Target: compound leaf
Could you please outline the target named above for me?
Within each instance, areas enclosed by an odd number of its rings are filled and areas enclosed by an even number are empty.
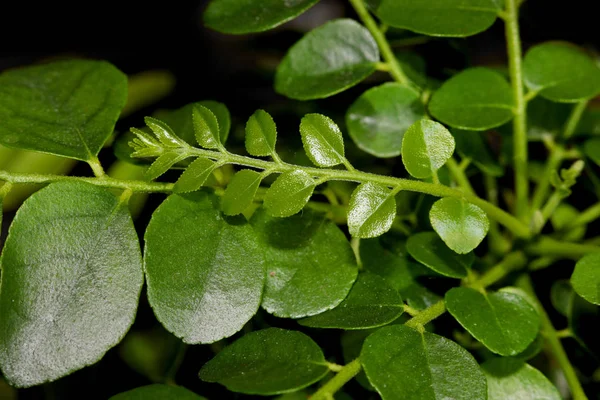
[[[376,70],[376,64],[379,60],[379,50],[375,41],[367,29],[354,20],[348,19],[339,19],[327,23],[304,36],[299,42],[292,46],[277,69],[275,80],[275,88],[277,92],[293,99],[306,100],[329,97],[357,84]]]
[[[245,142],[245,146],[248,153],[254,156],[266,156],[275,154],[275,147],[277,136],[276,124],[270,114],[263,110],[257,110],[249,119],[246,125],[245,131],[246,133]]]
[[[251,205],[257,190],[264,176],[265,175],[252,170],[241,170],[235,174],[226,189],[221,202],[221,208],[226,215],[236,215],[241,213]]]
[[[455,128],[471,130],[485,130],[499,126],[513,119],[513,100],[511,88],[505,78],[497,72],[486,68],[476,67],[467,69],[457,74],[444,83],[433,95],[429,104],[429,110],[434,117],[442,122]]]
[[[140,387],[112,396],[109,400],[168,400],[172,399],[183,400],[205,400],[205,398],[194,393],[183,387],[163,384],[154,384]]]
[[[125,104],[127,96],[127,77],[112,65],[102,61],[70,60],[6,71],[0,75],[0,144],[11,147],[53,154],[85,161],[95,158],[108,138],[113,132],[115,124]]]
[[[357,276],[357,265],[350,245],[342,231],[335,224],[307,208],[303,213],[285,219],[269,217],[264,211],[258,210],[250,221],[261,239],[268,267],[262,306],[266,311],[279,317],[290,318],[299,318],[318,314],[334,308],[346,298]]]
[[[194,194],[169,196],[154,213],[146,230],[144,263],[148,288],[148,298],[156,316],[166,329],[187,343],[211,343],[234,334],[255,314],[260,304],[265,276],[265,264],[262,250],[254,230],[242,218],[226,219],[219,213],[217,196],[200,191]]]
[[[406,250],[414,259],[436,272],[447,277],[458,278],[464,278],[467,274],[467,270],[474,261],[474,256],[472,253],[464,254],[458,254],[450,249],[440,238],[435,232],[422,232],[410,236],[406,243]]]
[[[307,114],[302,118],[300,126],[300,131],[303,144],[306,154],[315,165],[322,167],[330,167],[340,164],[345,161],[344,152],[344,144],[341,131],[335,122],[326,116],[319,114]]]
[[[402,146],[402,159],[406,169],[413,177],[421,179],[429,178],[433,174],[446,163],[453,153],[455,148],[455,142],[453,137],[447,129],[442,125],[434,121],[424,119],[416,122],[410,126],[404,135]]]
[[[446,308],[468,332],[493,352],[505,356],[514,356],[524,351],[535,339],[539,331],[540,320],[536,309],[524,298],[515,293],[505,292],[483,293],[471,288],[453,288],[445,294]]]
[[[209,159],[200,157],[199,157],[189,165],[185,171],[181,175],[175,184],[173,190],[176,193],[182,193],[195,191],[199,189],[213,172],[213,171],[221,165]]]
[[[306,204],[310,198],[315,188],[315,182],[307,173],[301,170],[293,170],[295,171],[286,172],[280,175],[267,191],[264,200],[264,207],[270,215],[278,217],[287,217],[298,213]]]
[[[299,390],[319,380],[328,372],[327,363],[321,350],[315,342],[308,336],[300,332],[275,328],[270,328],[252,332],[247,334],[222,350],[211,360],[203,366],[199,373],[200,379],[209,382],[216,382],[225,386],[231,391],[249,394],[272,395]]]
[[[485,237],[489,229],[489,220],[486,213],[480,208],[461,199],[448,197],[436,201],[431,208],[429,216],[432,226],[449,248],[457,253],[462,254],[468,253],[478,246]]]
[[[486,400],[487,396],[486,380],[477,363],[470,353],[457,344],[443,337],[427,332],[421,332],[403,325],[391,325],[379,329],[365,340],[360,357],[361,362],[369,380],[381,395],[383,400],[405,399],[410,400],[436,400],[443,399],[472,400]]]
[[[600,253],[592,253],[585,256],[578,261],[571,277],[571,283],[576,293],[586,300],[596,305],[600,305]]]
[[[335,308],[320,314],[300,320],[301,325],[317,328],[333,328],[351,330],[373,328],[389,324],[396,319],[403,313],[404,307],[401,296],[383,278],[374,274],[364,273],[359,275],[346,299]]]
[[[79,182],[62,182],[51,184],[26,200],[16,214],[3,250],[1,262],[2,274],[0,297],[0,362],[4,376],[16,387],[28,387],[55,380],[96,362],[111,348],[121,340],[133,322],[143,281],[141,255],[138,239],[126,204],[109,192],[97,186]]]
[[[385,186],[368,182],[360,185],[353,192],[350,199],[348,215],[348,226],[350,234],[355,237],[362,238],[370,238],[382,235],[390,229],[396,214],[396,209],[395,194]]]

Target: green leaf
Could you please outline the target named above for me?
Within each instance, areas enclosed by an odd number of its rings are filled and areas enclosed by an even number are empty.
[[[173,190],[176,193],[182,193],[195,191],[201,188],[204,183],[213,172],[216,169],[221,165],[207,158],[199,157],[189,165],[185,171],[181,175],[175,184]]]
[[[497,72],[483,67],[476,67],[467,69],[457,74],[444,83],[432,96],[429,105],[429,111],[435,118],[452,127],[470,130],[487,130],[501,125],[513,119],[513,100],[511,88],[505,78]]]
[[[596,165],[600,166],[600,138],[593,138],[591,139],[585,140],[583,150],[586,156],[593,161]]]
[[[202,106],[210,110],[216,118],[218,123],[220,139],[221,143],[225,143],[228,137],[231,125],[231,119],[230,114],[226,106],[222,103],[211,100],[205,100],[199,102],[191,103],[175,110],[157,113],[161,120],[170,126],[177,136],[192,146],[196,145],[197,141],[195,135],[195,131],[193,117],[193,109],[197,106]]]
[[[264,200],[264,207],[270,215],[278,217],[287,217],[298,213],[306,204],[310,198],[315,188],[315,182],[307,173],[301,170],[293,170],[295,171],[286,172],[280,175],[267,191]]]
[[[571,44],[563,42],[546,42],[531,48],[524,57],[523,66],[523,75],[525,84],[530,90],[539,92],[539,95],[550,100],[560,102],[575,102],[591,98],[600,93],[600,69],[591,57],[579,48]]]
[[[600,341],[598,341],[597,326],[600,316],[600,307],[591,303],[580,297],[577,293],[573,293],[572,299],[568,316],[568,327],[572,334],[579,344],[593,356],[595,360],[600,359]]]
[[[163,154],[158,157],[150,166],[145,172],[144,175],[147,180],[153,180],[159,177],[168,171],[172,167],[179,162],[189,157],[189,155],[185,153],[180,153],[171,151]]]
[[[568,280],[558,280],[552,283],[550,294],[550,299],[554,309],[564,316],[568,316],[572,301],[573,301],[573,288]]]
[[[374,274],[365,273],[359,275],[353,287],[344,301],[332,310],[298,321],[302,325],[317,328],[333,328],[350,330],[355,329],[364,329],[373,328],[389,324],[396,319],[403,313],[404,305],[398,292],[393,288],[382,278]]]
[[[553,228],[557,231],[561,230],[574,220],[580,213],[576,208],[567,203],[561,203],[550,217]],[[587,225],[581,225],[564,233],[562,240],[579,242],[585,237]]]
[[[444,126],[434,121],[423,119],[410,126],[404,135],[402,145],[402,158],[404,165],[407,170],[413,177],[421,179],[429,178],[441,168],[452,155],[455,148],[454,138]]]
[[[345,162],[344,151],[344,144],[341,131],[335,122],[326,116],[319,114],[307,114],[302,118],[300,126],[300,131],[304,148],[307,155],[314,164],[320,167],[331,167]]]
[[[272,395],[299,390],[320,380],[328,371],[323,353],[316,343],[308,336],[300,332],[274,328],[269,328],[247,334],[222,350],[211,360],[203,366],[199,373],[200,379],[209,382],[216,382],[225,386],[231,391],[249,394]]]
[[[214,113],[208,108],[202,105],[196,104],[193,106],[192,113],[193,127],[198,144],[202,147],[209,149],[216,149],[221,146],[220,135],[220,130],[218,121]]]
[[[334,308],[346,298],[357,276],[357,265],[350,245],[342,231],[332,222],[308,209],[298,215],[284,219],[268,217],[266,213],[259,209],[250,222],[261,239],[268,268],[262,306],[266,311],[279,317],[290,318],[300,318],[321,313]]]
[[[221,207],[225,215],[236,215],[241,213],[249,207],[252,203],[257,190],[264,176],[265,175],[252,170],[242,170],[236,173],[228,185],[221,201]]]
[[[183,143],[170,127],[164,122],[160,120],[150,117],[145,117],[145,122],[148,127],[153,132],[155,136],[165,148],[177,148],[181,147]],[[138,137],[142,138],[145,133],[138,130]]]
[[[450,249],[460,254],[465,254],[470,252],[478,246],[485,237],[489,229],[489,220],[486,213],[480,208],[461,199],[447,197],[439,200],[434,203],[430,211],[430,221],[434,229]]]
[[[275,147],[277,136],[276,124],[270,114],[263,110],[257,110],[249,119],[246,125],[245,132],[246,132],[245,145],[247,152],[253,156],[266,156],[276,154]]]
[[[456,149],[461,155],[463,157],[469,158],[483,173],[497,177],[503,176],[504,172],[504,168],[498,162],[491,153],[488,147],[484,141],[484,136],[475,132],[455,129],[451,131],[456,143]]]
[[[488,29],[494,22],[500,9],[492,0],[430,0],[426,2],[410,0],[382,0],[376,13],[385,24],[432,36],[440,36],[463,37],[473,35]]]
[[[360,185],[354,190],[350,199],[348,214],[348,226],[350,234],[355,237],[362,238],[370,238],[379,236],[386,232],[391,228],[396,212],[395,193],[383,185],[368,182]]]
[[[354,20],[348,19],[338,19],[327,23],[307,34],[289,50],[277,70],[275,78],[275,88],[277,92],[293,99],[306,100],[329,97],[357,84],[375,71],[376,64],[379,60],[379,50],[375,41],[367,29]]]
[[[378,329],[365,329],[363,330],[358,330],[344,331],[341,333],[340,342],[343,358],[345,363],[349,363],[359,357],[365,340],[370,334]],[[363,369],[355,378],[359,384],[369,391],[375,392],[375,388],[370,383]]]
[[[425,117],[425,110],[418,93],[412,89],[397,83],[386,83],[380,86],[367,90],[351,105],[346,114],[346,121],[349,135],[359,148],[368,153],[380,158],[393,157],[400,155],[402,147],[402,139],[407,129],[415,122]]]
[[[474,260],[474,256],[472,253],[464,254],[458,254],[450,249],[440,238],[435,232],[420,232],[409,237],[406,243],[406,250],[414,259],[436,272],[444,276],[455,278],[466,278],[467,272]]]
[[[487,379],[488,393],[488,400],[504,400],[508,399],[531,400],[561,400],[561,396],[556,388],[540,371],[521,361],[508,358],[494,358],[484,362],[481,366]]]
[[[505,292],[483,293],[471,288],[453,288],[445,294],[446,308],[468,332],[493,352],[505,356],[514,356],[524,351],[535,339],[539,331],[540,320],[536,309],[524,298],[514,293]]]
[[[203,400],[205,398],[194,393],[183,387],[163,384],[154,384],[140,387],[124,392],[123,392],[111,397],[109,400],[187,400]]]
[[[394,325],[381,328],[367,338],[363,346],[360,359],[369,380],[381,395],[383,400],[432,400],[445,399],[468,400],[486,400],[486,379],[471,354],[457,344],[443,337],[427,332],[421,332],[403,325]]]
[[[86,161],[95,158],[108,138],[113,132],[114,126],[127,99],[127,77],[112,65],[102,61],[70,60],[5,71],[0,76],[0,144],[11,147],[48,153]]]
[[[259,306],[263,289],[265,265],[262,248],[254,231],[243,219],[224,219],[218,209],[216,196],[202,191],[187,196],[173,195],[168,197],[153,214],[145,235],[145,254],[144,259],[149,301],[157,318],[165,328],[187,343],[211,343],[234,334],[255,314]]]
[[[593,304],[600,305],[600,253],[592,253],[585,256],[578,261],[571,277],[571,283],[576,293],[586,300]]]
[[[24,202],[13,221],[2,254],[2,277],[0,291],[0,363],[4,375],[14,387],[28,387],[55,380],[100,360],[106,352],[120,341],[134,321],[143,280],[141,257],[138,239],[126,204],[104,189],[81,182],[53,183],[34,194]]]
[[[267,31],[295,18],[316,4],[320,0],[296,0],[292,1],[270,0],[212,0],[204,13],[204,21],[206,26],[223,33],[234,34],[242,34]]]

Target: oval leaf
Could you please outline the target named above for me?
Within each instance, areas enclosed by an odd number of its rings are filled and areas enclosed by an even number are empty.
[[[407,170],[413,177],[421,179],[428,178],[444,165],[453,154],[455,147],[454,138],[444,126],[434,121],[428,120],[421,120],[416,122],[408,129],[404,135],[402,147],[402,160]]]
[[[299,318],[318,314],[336,307],[346,298],[357,276],[357,265],[350,245],[342,231],[334,223],[307,209],[301,214],[285,219],[268,217],[264,211],[258,210],[250,221],[261,239],[268,267],[266,284],[261,306],[267,311],[279,317],[290,318]]]
[[[145,235],[145,254],[144,259],[149,301],[157,318],[165,328],[187,343],[211,343],[234,334],[256,313],[260,303],[264,282],[264,260],[258,239],[250,226],[241,219],[225,220],[217,209],[217,197],[203,192],[185,196],[173,195],[166,199],[153,214]]]
[[[181,175],[175,184],[173,190],[176,193],[182,193],[195,191],[199,189],[213,172],[220,165],[209,159],[205,158],[199,157],[189,165],[185,171]]]
[[[354,237],[363,238],[370,238],[382,235],[391,228],[396,212],[395,194],[385,186],[369,182],[359,185],[354,191],[350,199],[348,215],[348,226],[350,234]]]
[[[126,204],[104,189],[80,182],[62,182],[52,184],[32,195],[19,209],[11,226],[2,255],[2,276],[0,292],[0,362],[4,376],[16,387],[27,387],[55,380],[96,362],[111,348],[121,340],[134,320],[143,279],[139,242]]]
[[[265,175],[252,170],[242,170],[236,173],[228,185],[221,202],[221,208],[226,215],[236,215],[241,213],[249,207],[252,203],[257,190],[264,176]]]
[[[204,13],[204,22],[208,27],[223,33],[234,34],[242,34],[266,31],[276,27],[298,16],[316,4],[320,0],[296,0],[292,1],[270,0],[212,0]]]
[[[218,121],[214,113],[208,108],[199,104],[194,104],[192,111],[192,115],[193,127],[198,144],[202,147],[209,149],[215,149],[221,147],[220,134],[220,130]]]
[[[430,0],[426,1],[402,0],[382,0],[377,10],[377,14],[384,23],[394,27],[402,28],[432,36],[444,36],[463,37],[473,35],[488,29],[496,20],[499,10],[493,0]]]
[[[315,186],[314,180],[305,172],[301,170],[294,170],[280,175],[267,191],[264,200],[264,207],[270,215],[278,217],[287,217],[298,213],[306,204],[310,198],[314,190]]]
[[[189,157],[188,154],[171,151],[165,153],[161,155],[151,164],[149,168],[145,171],[144,176],[147,180],[153,180],[159,177],[168,171],[172,167],[179,162]]]
[[[507,358],[494,358],[484,362],[481,366],[487,379],[488,395],[488,400],[504,400],[508,399],[531,400],[561,400],[562,398],[554,385],[538,370],[519,360]]]
[[[429,110],[435,118],[452,127],[470,130],[485,130],[499,126],[513,119],[513,100],[511,88],[504,77],[491,69],[477,67],[464,70],[445,82],[433,95],[429,104]]]
[[[588,301],[596,305],[600,305],[600,253],[593,253],[585,256],[578,261],[571,277],[571,283],[575,292]]]
[[[307,114],[302,118],[300,126],[300,131],[305,152],[312,162],[316,165],[322,167],[330,167],[340,164],[345,161],[344,152],[344,144],[341,131],[335,122],[326,116],[319,114]]]
[[[474,261],[474,255],[470,253],[464,255],[460,255],[448,248],[435,232],[421,232],[409,237],[406,243],[406,249],[413,258],[424,265],[438,273],[445,276],[455,278],[464,278],[467,274],[467,270]]]
[[[389,324],[396,319],[403,313],[404,305],[398,292],[393,288],[382,278],[377,275],[365,273],[360,275],[345,300],[334,309],[299,321],[301,325],[317,328],[333,328],[350,330],[355,329],[364,329],[373,328]]]
[[[528,88],[539,93],[539,95],[550,100],[560,102],[575,102],[591,98],[600,93],[600,69],[591,57],[582,50],[572,44],[561,42],[549,42],[532,47],[524,57],[523,66],[524,81]]]
[[[254,156],[266,156],[275,154],[275,147],[277,135],[276,125],[270,114],[263,110],[257,110],[249,119],[246,125],[245,131],[246,133],[245,142],[245,146],[248,153]]]
[[[453,288],[445,294],[446,308],[468,332],[493,352],[505,356],[514,356],[524,351],[535,339],[539,331],[540,320],[536,309],[524,298],[514,293],[505,292],[483,293],[471,288]]]
[[[427,332],[420,332],[403,325],[393,325],[379,329],[365,340],[360,358],[368,379],[381,395],[383,400],[432,400],[445,399],[468,400],[487,400],[486,380],[473,357],[461,346],[443,337]]]
[[[489,229],[489,220],[486,213],[479,207],[460,199],[447,197],[439,200],[434,203],[429,214],[431,224],[434,229],[450,249],[460,254],[465,254],[470,252],[479,245],[486,235]]]
[[[172,399],[183,400],[203,400],[205,398],[194,393],[183,387],[163,384],[154,384],[152,385],[144,386],[133,389],[126,392],[123,392],[111,397],[109,400],[168,400]]]
[[[299,390],[321,379],[328,371],[327,364],[320,348],[311,338],[300,332],[274,328],[270,328],[247,334],[222,350],[211,360],[203,366],[199,373],[200,379],[209,382],[216,382],[225,386],[231,391],[250,394],[271,395]]]
[[[387,83],[364,92],[347,111],[346,120],[349,135],[359,148],[370,154],[381,158],[400,156],[402,145],[402,140],[405,132],[412,124],[425,116],[425,110],[418,93],[412,89],[397,83]]]
[[[379,50],[375,41],[367,29],[352,19],[339,19],[327,23],[304,36],[299,42],[292,46],[277,69],[275,80],[275,88],[277,92],[293,99],[305,100],[329,97],[357,84],[375,71],[376,64],[379,60]]]
[[[0,144],[11,147],[48,153],[86,161],[95,158],[108,138],[113,132],[115,124],[125,104],[127,96],[127,77],[111,64],[101,61],[71,60],[6,71],[0,75]]]

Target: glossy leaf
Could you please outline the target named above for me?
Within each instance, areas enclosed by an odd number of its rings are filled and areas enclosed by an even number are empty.
[[[296,17],[304,12],[317,3],[320,0],[298,0],[292,1],[270,0],[212,0],[204,13],[204,22],[208,27],[223,33],[234,34],[242,34],[265,31],[276,27]]]
[[[583,149],[586,156],[594,162],[595,164],[600,166],[600,138],[592,138],[585,141]]]
[[[193,127],[198,144],[202,147],[209,149],[215,149],[220,147],[220,132],[218,120],[213,112],[203,105],[195,104],[192,109],[192,115]]]
[[[144,121],[162,145],[163,147],[170,148],[177,148],[181,146],[182,142],[179,138],[169,126],[165,122],[152,117],[145,117]],[[138,137],[143,136],[143,132],[138,132]]]
[[[251,205],[257,190],[264,176],[265,175],[252,170],[242,170],[236,173],[228,185],[221,202],[221,207],[225,215],[236,215],[241,213]]]
[[[310,198],[315,188],[315,182],[307,173],[301,170],[296,170],[284,173],[280,175],[267,191],[264,200],[264,207],[270,215],[278,217],[287,217],[298,213],[306,204]]]
[[[90,160],[95,158],[108,138],[113,132],[114,127],[127,98],[127,77],[109,63],[100,61],[72,60],[62,61],[3,72],[0,76],[0,144],[11,147],[48,153],[80,160]]]
[[[165,173],[176,164],[181,161],[182,161],[190,156],[184,153],[180,153],[173,151],[169,151],[159,156],[150,166],[145,172],[144,175],[147,180],[153,180],[159,177]]]
[[[377,14],[385,24],[432,36],[446,36],[463,37],[473,35],[488,29],[496,19],[499,9],[493,0],[430,0],[426,2],[410,0],[381,0],[377,10]]]
[[[263,249],[268,267],[262,306],[265,310],[279,317],[290,318],[299,318],[318,314],[334,308],[346,298],[357,276],[357,265],[349,243],[341,230],[329,220],[307,209],[300,214],[286,219],[271,218],[262,210],[257,211],[251,220],[251,224],[260,237],[263,244]]]
[[[440,399],[473,400],[486,400],[487,396],[486,380],[475,360],[464,348],[446,338],[427,332],[421,332],[403,325],[393,325],[381,328],[367,338],[363,346],[360,359],[369,380],[381,395],[383,400],[436,400]]]
[[[212,100],[205,100],[192,104],[200,105],[210,110],[216,117],[219,128],[219,133],[220,141],[223,145],[228,138],[230,132],[231,126],[231,116],[229,111],[225,104]]]
[[[63,182],[52,184],[32,195],[19,209],[13,222],[2,254],[2,278],[0,292],[0,363],[4,375],[13,386],[28,387],[55,380],[96,362],[111,348],[121,340],[134,320],[143,279],[139,242],[126,204],[109,192],[96,186],[78,182]]]
[[[424,265],[438,273],[445,276],[455,278],[464,278],[467,274],[467,270],[474,261],[474,256],[472,253],[464,254],[458,254],[450,249],[440,238],[435,232],[420,232],[409,237],[406,243],[406,249],[413,258]]]
[[[109,400],[203,400],[205,398],[194,393],[183,387],[163,384],[154,384],[140,387],[112,396]]]
[[[182,139],[190,145],[195,146],[197,142],[194,129],[193,112],[194,107],[203,106],[212,112],[217,120],[220,138],[221,143],[225,143],[228,137],[231,125],[231,119],[230,112],[224,104],[213,100],[206,100],[198,102],[191,103],[175,110],[157,113],[157,116],[168,125],[177,136]]]
[[[465,254],[470,252],[478,246],[485,237],[489,229],[489,220],[486,213],[480,208],[461,199],[446,197],[435,202],[430,211],[430,221],[432,226],[449,248],[460,254]]]
[[[242,219],[224,219],[218,209],[218,199],[214,196],[203,191],[188,195],[172,195],[163,202],[154,213],[145,233],[145,254],[144,259],[149,301],[157,318],[165,328],[187,343],[211,343],[234,334],[255,314],[260,304],[264,281],[264,259],[261,246],[252,228]]]
[[[573,289],[571,283],[567,280],[557,280],[552,284],[550,292],[550,299],[554,309],[564,316],[568,316],[572,301],[573,301]]]
[[[484,141],[484,136],[479,133],[457,129],[452,131],[452,136],[454,137],[456,144],[456,149],[461,155],[463,157],[469,158],[481,171],[492,176],[499,177],[504,174],[504,169],[493,156],[489,148]]]
[[[327,23],[305,35],[299,42],[292,46],[277,69],[275,80],[275,88],[277,92],[293,99],[305,100],[329,97],[357,84],[375,71],[376,64],[379,60],[379,52],[377,44],[367,29],[354,20],[348,19],[338,19]]]
[[[413,123],[425,117],[425,110],[418,93],[412,89],[397,83],[386,83],[380,86],[367,90],[351,105],[346,114],[346,121],[349,135],[359,148],[368,153],[380,158],[393,157],[400,155],[402,147],[402,140],[405,132]]]
[[[553,101],[564,102],[575,102],[591,98],[600,93],[600,68],[596,65],[595,61],[582,50],[571,44],[563,42],[548,42],[532,47],[525,56],[523,63],[523,73],[524,81],[529,89],[538,92],[540,96]]]
[[[398,292],[377,275],[368,273],[359,275],[353,287],[344,301],[332,310],[298,321],[302,325],[317,328],[333,328],[350,330],[355,329],[364,329],[373,328],[389,324],[402,314],[404,305]]]
[[[455,147],[454,138],[444,126],[434,121],[423,119],[410,126],[404,135],[402,147],[402,160],[406,169],[413,177],[423,179],[428,178],[438,171],[453,154]]]
[[[521,361],[508,358],[492,358],[481,365],[487,379],[488,393],[488,400],[504,400],[508,399],[531,400],[561,400],[561,396],[556,388],[540,371]]]
[[[267,156],[275,153],[275,147],[277,136],[276,124],[270,114],[263,110],[257,110],[249,119],[246,125],[245,132],[246,132],[245,145],[247,152],[254,156]]]
[[[247,334],[222,350],[200,370],[199,377],[204,381],[220,383],[232,391],[250,394],[271,395],[299,390],[321,379],[328,371],[323,353],[316,343],[308,336],[300,332],[274,328],[270,328],[252,332]]]
[[[175,184],[173,190],[176,193],[182,193],[195,191],[201,188],[204,183],[217,167],[221,166],[208,158],[199,157],[189,165],[185,171],[181,175]]]
[[[600,253],[592,253],[585,256],[578,261],[571,277],[571,283],[576,293],[586,300],[596,305],[600,305]]]
[[[455,128],[471,130],[485,130],[499,126],[513,119],[513,101],[511,88],[505,78],[497,72],[483,67],[475,67],[463,71],[457,74],[444,83],[432,96],[429,105],[429,110],[434,117],[442,122]]]
[[[350,234],[355,237],[362,238],[370,238],[379,236],[386,232],[390,229],[396,214],[396,204],[394,194],[390,189],[382,185],[368,182],[360,185],[354,190],[350,199],[348,215],[348,226]]]
[[[485,294],[470,288],[453,288],[445,294],[446,308],[468,332],[493,352],[505,356],[514,356],[525,350],[531,344],[538,334],[540,321],[537,311],[526,299],[516,294],[503,291]]]
[[[340,164],[345,161],[344,152],[344,144],[341,131],[335,122],[326,116],[319,114],[307,114],[301,119],[300,130],[303,145],[306,153],[310,160],[316,165],[320,167],[330,167]]]

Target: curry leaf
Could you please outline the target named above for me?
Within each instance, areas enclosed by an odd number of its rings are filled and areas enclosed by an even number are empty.
[[[254,156],[265,156],[274,154],[277,135],[276,125],[270,114],[263,110],[257,110],[249,119],[246,125],[246,133],[245,146],[248,153]]]
[[[252,170],[242,170],[236,173],[228,185],[221,202],[222,211],[227,215],[235,215],[241,213],[252,204],[254,197],[264,175]]]
[[[306,205],[314,190],[315,186],[315,182],[307,173],[302,170],[296,170],[284,173],[280,175],[267,191],[264,201],[264,206],[271,216],[286,217],[296,214]]]
[[[413,258],[424,265],[444,276],[455,278],[464,278],[467,274],[467,270],[474,261],[474,255],[470,253],[464,255],[455,253],[442,241],[436,233],[432,232],[422,232],[414,235],[410,236],[406,243],[406,249]]]
[[[454,138],[444,126],[434,121],[428,120],[420,120],[411,125],[404,135],[402,147],[402,160],[407,170],[413,177],[423,179],[431,176],[437,172],[453,154],[455,147]]]
[[[329,167],[337,165],[345,161],[344,152],[344,144],[341,131],[335,122],[326,116],[319,114],[307,114],[302,118],[300,126],[300,131],[305,151],[307,155],[315,165],[322,167]]]
[[[578,261],[571,277],[571,283],[576,293],[586,300],[596,305],[600,305],[600,253],[592,253],[585,256]]]
[[[216,168],[217,168],[221,165],[207,158],[199,157],[189,165],[185,171],[181,175],[175,184],[173,190],[176,193],[182,193],[195,191],[199,189],[204,183]]]
[[[198,144],[203,147],[209,149],[215,149],[220,147],[221,145],[219,124],[216,115],[208,108],[199,104],[195,104],[192,109],[192,113],[193,127]]]
[[[370,238],[379,236],[386,232],[391,228],[396,212],[395,193],[386,187],[382,185],[367,182],[358,186],[352,194],[349,205],[348,218],[348,227],[351,235],[355,237],[364,238]]]

